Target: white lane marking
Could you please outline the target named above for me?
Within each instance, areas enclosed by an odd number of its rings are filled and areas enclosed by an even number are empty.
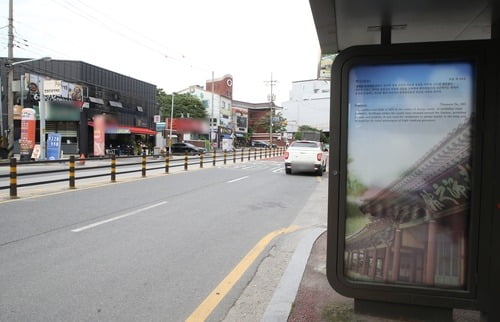
[[[249,178],[249,176],[243,176],[245,177],[241,177],[233,180],[227,181],[227,183],[232,183],[242,180]]]
[[[117,220],[130,216],[134,215],[138,213],[143,212],[156,207],[163,205],[167,203],[168,202],[165,201],[146,207],[121,215],[105,220],[101,221],[91,224],[75,229],[71,230],[73,232],[80,232],[89,229]]]
[[[274,173],[282,172],[283,169],[280,167],[281,168],[277,168],[271,171]]]
[[[249,166],[241,168],[242,170],[246,170],[255,168],[255,166]]]

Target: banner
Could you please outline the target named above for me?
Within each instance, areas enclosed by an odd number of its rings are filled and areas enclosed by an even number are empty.
[[[47,146],[47,159],[50,160],[56,160],[60,159],[61,147],[61,134],[57,133],[48,133]]]
[[[98,115],[94,117],[94,156],[104,156],[105,154],[105,141],[106,123],[105,116],[101,115]]]
[[[29,155],[34,147],[35,143],[36,119],[36,110],[29,108],[23,108],[21,114],[21,126],[20,149],[20,155]]]

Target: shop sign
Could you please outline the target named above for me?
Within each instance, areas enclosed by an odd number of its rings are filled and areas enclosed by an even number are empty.
[[[50,133],[48,134],[47,145],[47,159],[50,160],[57,160],[60,158],[61,146],[61,134],[57,133]]]
[[[31,154],[30,153],[33,148],[35,144],[36,120],[36,110],[29,108],[23,108],[21,115],[21,128],[20,149],[20,154],[25,155]]]
[[[106,121],[105,116],[101,115],[96,115],[94,118],[94,156],[104,156],[105,154],[105,141],[106,125]]]
[[[156,125],[156,130],[157,132],[162,131],[166,128],[166,123],[164,122],[157,122]]]
[[[51,121],[80,121],[80,110],[72,106],[64,105],[60,105],[60,103],[51,103],[47,104],[46,113],[46,120]]]

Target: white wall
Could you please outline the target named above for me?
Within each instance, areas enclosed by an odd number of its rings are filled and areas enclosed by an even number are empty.
[[[222,125],[227,126],[231,119],[231,99],[222,96],[214,93],[213,98],[214,105],[213,112],[213,118],[217,120],[217,126]],[[207,106],[206,110],[210,119],[212,116],[212,93],[201,88],[197,86],[192,86],[187,89],[181,91],[178,93],[188,93],[194,96],[199,98],[202,102],[207,100]]]
[[[282,103],[283,107],[282,113],[288,122],[287,128],[287,132],[296,132],[299,126],[304,125],[308,125],[325,131],[329,131],[330,103],[330,81],[322,80],[309,80],[307,81],[301,81],[293,82],[288,101]]]

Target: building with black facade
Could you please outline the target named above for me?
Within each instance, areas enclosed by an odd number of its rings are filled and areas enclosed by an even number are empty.
[[[106,149],[130,153],[135,145],[153,143],[155,133],[153,119],[154,114],[159,114],[156,102],[156,85],[142,81],[80,61],[56,60],[27,62],[13,66],[14,81],[11,89],[8,83],[8,67],[6,58],[1,58],[0,74],[2,87],[2,112],[1,119],[4,131],[3,136],[7,137],[9,107],[7,100],[9,90],[13,90],[14,94],[13,116],[14,120],[14,153],[19,152],[19,141],[21,134],[20,110],[24,107],[34,108],[37,112],[37,132],[36,142],[40,142],[39,135],[39,117],[38,109],[40,98],[40,85],[43,80],[54,80],[44,82],[46,107],[46,133],[53,132],[62,134],[62,149],[65,154],[93,155],[93,118],[97,115],[106,115]],[[16,58],[13,62],[27,60]]]

